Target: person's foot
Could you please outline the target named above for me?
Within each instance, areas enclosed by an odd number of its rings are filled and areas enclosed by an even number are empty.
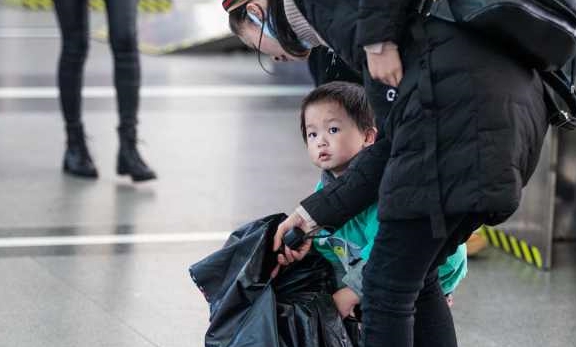
[[[71,124],[66,124],[66,128],[67,144],[63,162],[63,172],[73,176],[93,179],[98,177],[98,173],[96,168],[90,155],[85,141],[85,137],[82,124],[78,122]]]
[[[134,182],[140,182],[155,179],[157,178],[156,174],[144,161],[140,155],[136,145],[137,140],[136,127],[135,123],[125,126],[120,126],[118,129],[120,144],[117,163],[117,173],[120,175],[130,175]]]
[[[68,145],[68,146],[65,152],[63,163],[63,172],[70,175],[78,177],[94,179],[98,177],[98,173],[86,146],[76,144],[78,145]]]
[[[488,241],[485,236],[478,232],[474,232],[466,242],[467,251],[467,255],[470,257],[476,256],[478,254],[488,246]]]
[[[144,161],[141,157],[135,145],[127,145],[125,144],[120,146],[117,164],[117,173],[120,175],[130,175],[134,182],[138,182],[156,179],[157,177],[155,173]]]

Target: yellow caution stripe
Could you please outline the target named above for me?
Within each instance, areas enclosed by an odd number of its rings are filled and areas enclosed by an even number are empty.
[[[41,11],[50,10],[53,8],[53,4],[52,0],[3,0],[2,4],[10,5],[13,6],[22,7],[28,10],[35,11]]]
[[[172,8],[172,0],[139,0],[138,9],[143,12],[152,13],[162,13],[170,11]],[[89,3],[91,8],[98,11],[105,11],[105,0],[90,0]]]
[[[3,4],[21,7],[33,11],[42,11],[51,10],[54,6],[52,0],[3,0]],[[143,12],[152,13],[162,13],[170,11],[172,8],[172,0],[139,0],[138,5],[138,9]],[[105,4],[105,0],[90,0],[89,3],[90,8],[97,11],[104,11],[106,6]],[[120,1],[118,0],[110,0],[113,1]]]
[[[507,253],[512,255],[518,259],[535,266],[540,269],[543,269],[543,262],[540,250],[536,247],[531,245],[525,241],[517,238],[493,227],[487,226],[483,226],[478,230],[489,242],[493,246],[502,250]]]

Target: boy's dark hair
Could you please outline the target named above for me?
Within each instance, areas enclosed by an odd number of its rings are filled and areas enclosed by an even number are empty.
[[[360,131],[364,132],[375,127],[375,117],[368,100],[363,87],[354,83],[335,81],[320,86],[316,88],[306,96],[302,102],[300,117],[300,128],[305,144],[307,140],[305,119],[305,113],[307,108],[312,104],[324,102],[333,102],[337,103],[344,108],[347,114],[354,122]]]

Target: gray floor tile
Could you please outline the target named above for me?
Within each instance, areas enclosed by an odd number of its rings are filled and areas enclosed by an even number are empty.
[[[115,102],[112,98],[86,99],[84,104],[86,127],[91,138],[89,144],[102,176],[96,183],[63,176],[60,171],[64,142],[63,128],[57,99],[0,99],[0,238],[24,236],[191,233],[230,231],[244,223],[267,214],[290,210],[313,188],[318,172],[308,161],[298,130],[299,96],[275,97],[191,97],[142,98],[140,134],[147,144],[141,146],[143,154],[160,175],[159,181],[135,186],[114,173],[117,146]],[[208,321],[208,306],[187,275],[187,267],[218,248],[221,241],[169,244],[74,246],[0,249],[0,346],[20,347],[53,346],[160,347],[201,346]],[[556,244],[553,271],[541,272],[491,248],[469,264],[469,275],[458,289],[453,313],[461,346],[576,347],[576,244]],[[143,86],[251,85],[311,85],[304,64],[266,65],[275,72],[270,76],[261,70],[255,55],[239,54],[205,55],[176,54],[165,56],[142,56]],[[54,87],[59,44],[56,38],[0,39],[0,87]],[[87,87],[112,85],[110,52],[106,45],[92,42],[85,78]],[[0,30],[9,27],[55,30],[53,13],[29,13],[0,7]]]

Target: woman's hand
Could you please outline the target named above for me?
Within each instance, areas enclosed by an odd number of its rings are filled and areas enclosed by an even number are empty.
[[[311,230],[304,219],[297,212],[293,212],[287,219],[280,223],[274,237],[273,248],[274,252],[282,246],[282,239],[285,233],[292,228],[297,227],[301,229],[306,233],[310,232]],[[293,250],[285,246],[284,247],[284,254],[279,254],[277,258],[279,264],[272,272],[271,276],[275,277],[278,273],[280,265],[286,266],[295,261],[301,260],[310,251],[312,243],[312,239],[307,239],[301,247],[297,250]]]
[[[348,287],[344,287],[333,294],[332,296],[341,317],[345,318],[353,314],[354,307],[360,303],[360,299],[354,291]]]
[[[371,77],[375,80],[377,80],[389,86],[398,87],[403,77],[403,68],[397,46],[391,42],[384,42],[381,52],[377,53],[366,52],[367,56],[368,67]]]

